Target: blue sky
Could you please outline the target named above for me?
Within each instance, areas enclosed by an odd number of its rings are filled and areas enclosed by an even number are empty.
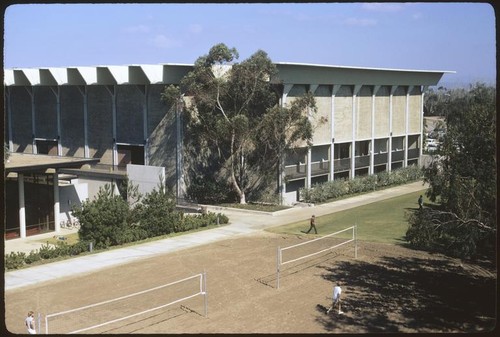
[[[198,57],[207,53],[211,46],[221,42],[240,51],[240,62],[259,49],[265,50],[273,61],[363,67],[457,71],[443,77],[441,84],[450,87],[482,81],[493,85],[496,80],[496,46],[494,9],[488,3],[318,3],[206,4],[22,4],[7,6],[4,15],[4,68],[10,68],[179,63],[192,64]]]

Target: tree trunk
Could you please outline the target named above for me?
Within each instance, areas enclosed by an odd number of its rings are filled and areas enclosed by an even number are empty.
[[[231,159],[230,157],[231,163],[231,179],[233,187],[238,195],[240,199],[240,204],[246,204],[245,195],[245,194],[239,186],[237,180],[236,181],[234,162],[234,148],[235,134],[233,129],[231,140]]]

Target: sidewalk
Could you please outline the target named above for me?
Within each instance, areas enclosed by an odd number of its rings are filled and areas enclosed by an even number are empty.
[[[90,255],[78,257],[24,269],[5,272],[5,291],[60,278],[94,271],[138,260],[214,242],[289,223],[309,219],[312,214],[319,216],[332,213],[386,199],[418,191],[426,188],[421,181],[409,184],[395,187],[328,203],[309,207],[297,207],[273,213],[255,212],[217,207],[209,207],[208,211],[224,213],[229,217],[230,221],[229,225],[199,232],[191,233],[161,240],[123,248],[119,248]],[[38,235],[37,238],[16,239],[5,241],[5,253],[38,249],[42,243],[36,241],[44,238]],[[48,233],[50,237],[55,233]]]

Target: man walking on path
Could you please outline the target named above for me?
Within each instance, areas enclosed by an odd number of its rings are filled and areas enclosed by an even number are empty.
[[[421,194],[418,200],[419,208],[420,210],[423,209],[423,197]]]
[[[311,230],[312,229],[314,228],[315,234],[317,234],[317,230],[315,224],[315,215],[312,215],[311,219],[310,220],[310,227],[308,231],[304,233],[308,234]]]

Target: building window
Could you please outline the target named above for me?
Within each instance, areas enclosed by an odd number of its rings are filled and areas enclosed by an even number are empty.
[[[38,139],[36,140],[37,154],[41,154],[57,156],[58,154],[58,144],[56,140],[46,140]]]
[[[144,145],[135,145],[117,144],[118,162],[118,166],[121,167],[128,165],[126,164],[131,164],[144,165]]]

